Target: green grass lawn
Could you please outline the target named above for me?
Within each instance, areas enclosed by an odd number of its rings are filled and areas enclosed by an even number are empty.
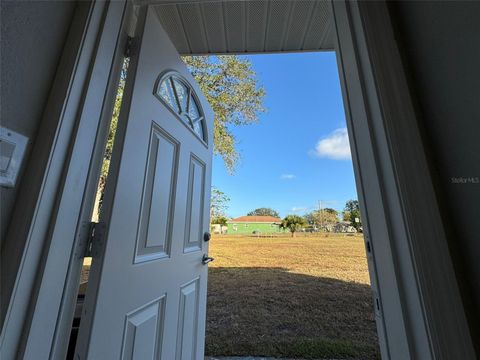
[[[207,317],[206,354],[211,356],[232,355],[249,355],[315,359],[334,358],[379,359],[372,298],[362,236],[353,236],[314,234],[305,235],[300,234],[295,238],[285,236],[270,238],[259,238],[252,236],[215,236],[210,242],[210,255],[216,259],[210,266]]]

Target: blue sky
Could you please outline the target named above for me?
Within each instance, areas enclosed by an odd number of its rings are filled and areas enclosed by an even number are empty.
[[[335,56],[333,52],[248,56],[266,91],[265,105],[267,112],[260,115],[260,123],[232,129],[237,139],[241,159],[234,175],[230,175],[225,169],[222,159],[216,155],[214,159],[212,184],[231,197],[227,214],[233,217],[241,216],[258,207],[270,207],[278,211],[282,217],[292,213],[301,215],[318,207],[321,199],[323,207],[331,207],[339,210],[343,209],[346,200],[357,198],[352,165],[345,126],[345,117]]]

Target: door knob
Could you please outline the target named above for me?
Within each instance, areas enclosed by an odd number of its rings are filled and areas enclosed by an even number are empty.
[[[211,235],[210,232],[205,232],[203,236],[204,241],[207,242],[211,239]]]
[[[210,257],[206,254],[204,254],[202,258],[202,264],[205,265],[214,260],[214,258]]]

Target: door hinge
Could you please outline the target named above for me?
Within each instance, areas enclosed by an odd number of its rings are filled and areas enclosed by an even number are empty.
[[[90,222],[89,224],[87,242],[85,248],[84,257],[90,257],[95,258],[99,256],[103,248],[104,237],[105,233],[105,222]]]
[[[128,36],[127,39],[124,54],[125,57],[128,58],[132,56],[133,56],[135,39],[132,37]]]

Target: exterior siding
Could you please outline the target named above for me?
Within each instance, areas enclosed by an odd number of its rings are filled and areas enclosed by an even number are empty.
[[[278,225],[271,223],[258,223],[240,222],[236,223],[232,222],[227,224],[228,228],[228,234],[251,234],[255,231],[262,233],[280,233],[285,231],[280,229]]]

